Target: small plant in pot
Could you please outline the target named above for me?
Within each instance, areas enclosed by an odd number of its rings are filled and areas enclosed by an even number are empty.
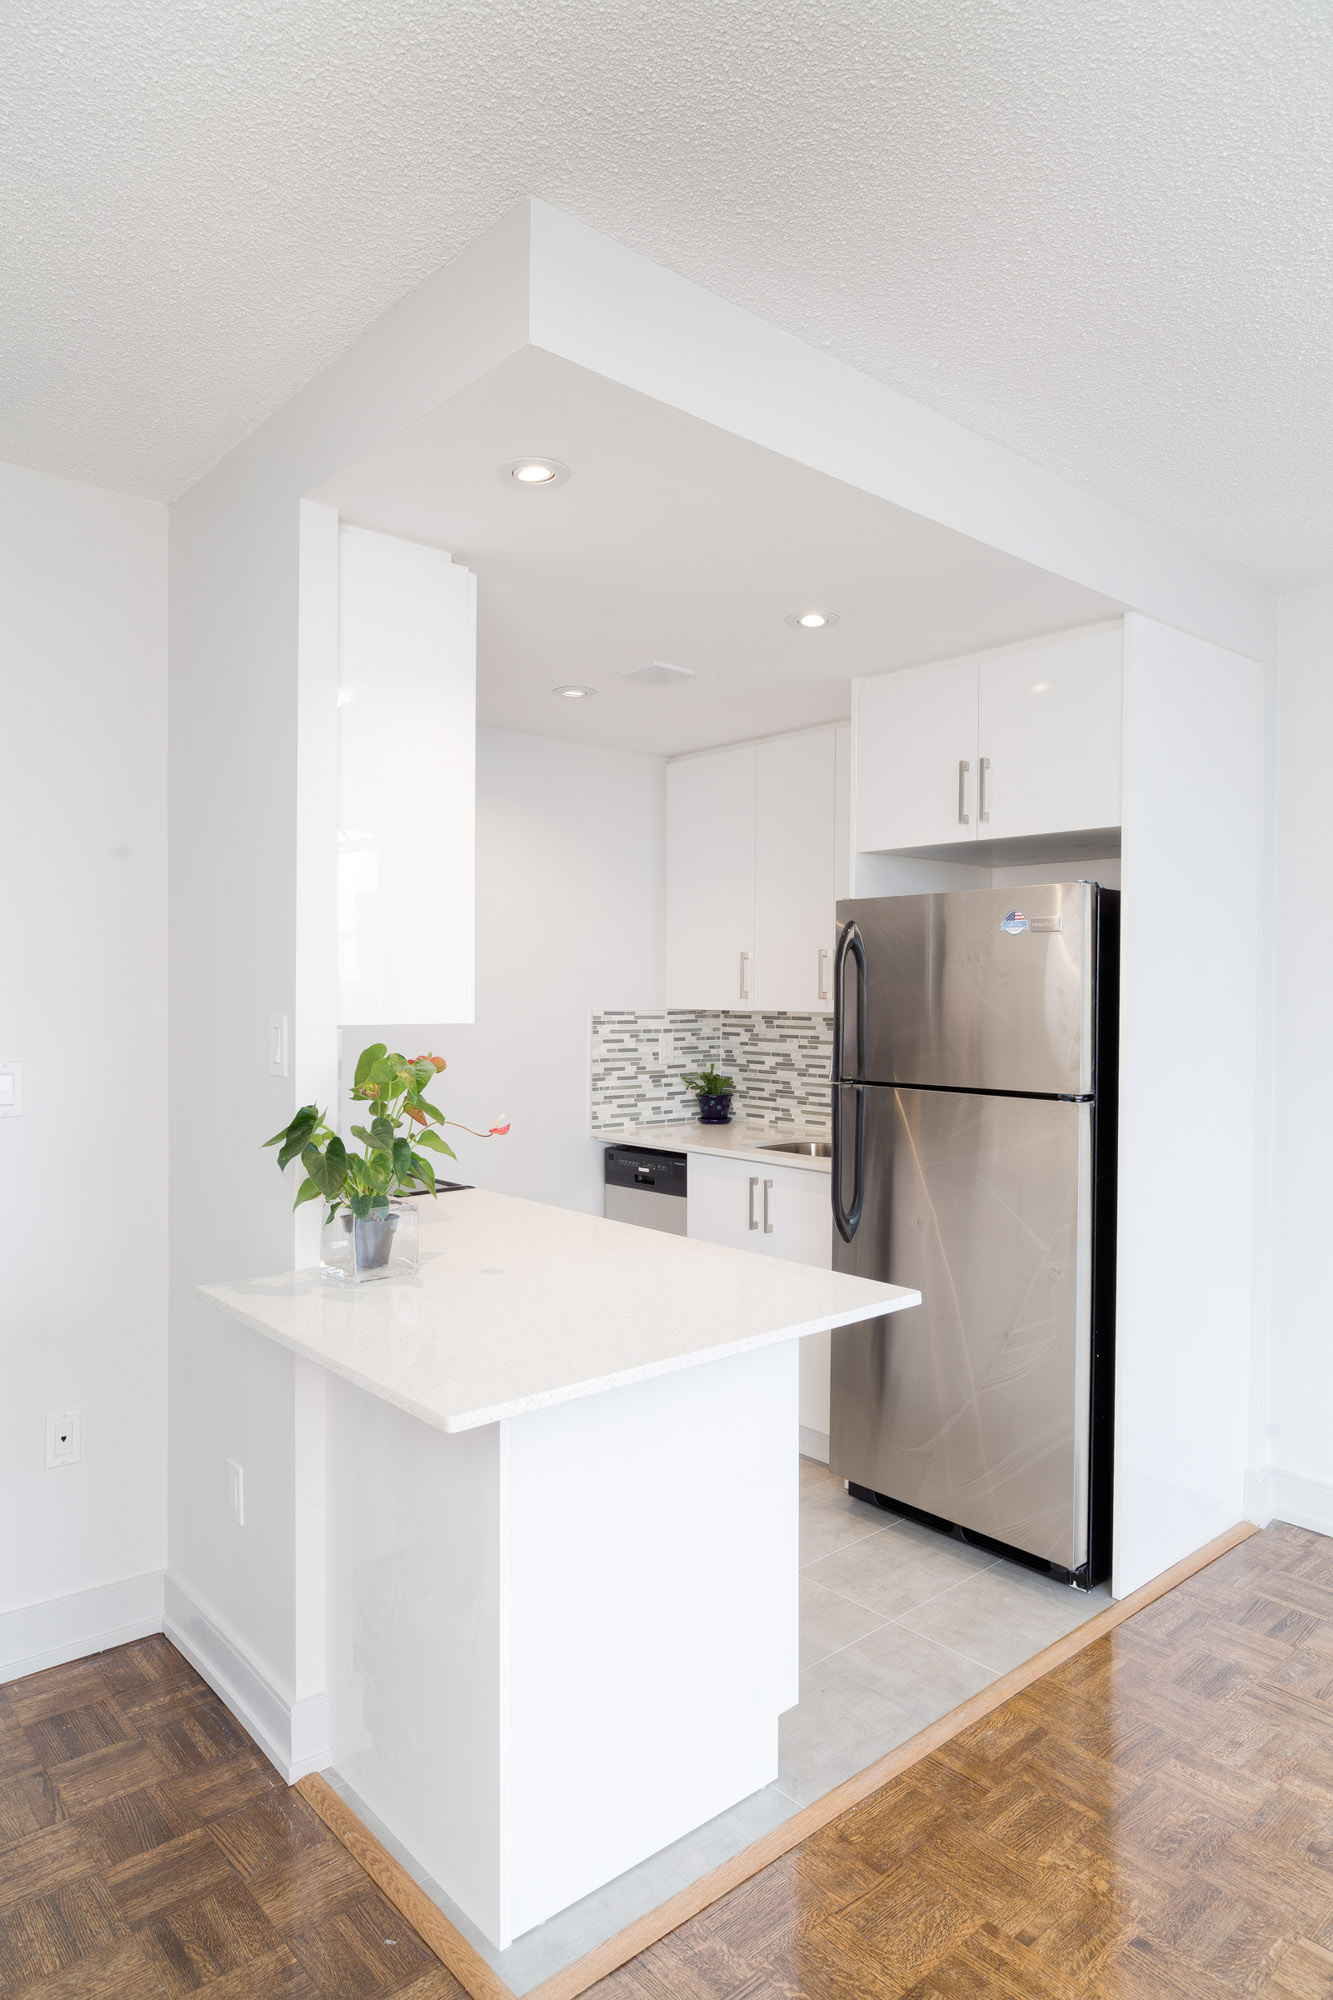
[[[733,1078],[722,1074],[710,1065],[697,1073],[683,1077],[684,1085],[697,1095],[700,1122],[707,1124],[723,1124],[731,1122],[731,1097],[735,1087]]]
[[[411,1197],[420,1191],[436,1194],[436,1174],[429,1154],[457,1157],[437,1128],[453,1123],[424,1095],[447,1065],[433,1054],[409,1059],[375,1043],[360,1053],[350,1094],[370,1122],[353,1124],[350,1133],[362,1150],[350,1149],[313,1103],[299,1108],[289,1125],[264,1144],[277,1147],[280,1171],[298,1158],[305,1170],[293,1207],[321,1197],[327,1204],[322,1240],[321,1268],[326,1275],[358,1282],[416,1270],[419,1209]],[[510,1128],[503,1120],[476,1137],[503,1136]]]

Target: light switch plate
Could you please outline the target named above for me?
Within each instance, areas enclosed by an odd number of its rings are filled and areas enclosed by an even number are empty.
[[[270,1073],[275,1076],[286,1078],[288,1074],[288,1015],[275,1013],[270,1016],[269,1043],[270,1058],[269,1063]]]
[[[241,1463],[229,1458],[226,1462],[227,1486],[227,1510],[229,1517],[239,1525],[244,1525],[244,1471]]]
[[[0,1117],[20,1116],[23,1112],[23,1064],[16,1062],[0,1063]]]

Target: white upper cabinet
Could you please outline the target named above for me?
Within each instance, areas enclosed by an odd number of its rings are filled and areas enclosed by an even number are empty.
[[[837,878],[837,732],[831,728],[670,762],[667,767],[666,1005],[711,1010],[763,1009],[818,1012],[830,1009]]]
[[[978,820],[978,839],[997,839],[1115,826],[1121,821],[1121,731],[1123,634],[1121,622],[1066,633],[983,657],[980,663],[978,745],[982,785],[977,797],[989,817]]]
[[[474,1018],[475,884],[475,578],[444,551],[345,525],[339,533],[338,620],[338,1021],[350,1024],[470,1023]]]
[[[754,1005],[756,751],[753,745],[667,763],[666,1005],[719,1011]]]
[[[835,732],[830,730],[765,741],[756,748],[755,925],[755,1005],[774,1010],[817,1012],[831,1007],[833,946],[835,942]]]
[[[976,838],[978,683],[978,661],[971,659],[901,671],[860,684],[856,715],[856,817],[858,850],[871,851],[970,841]]]
[[[894,673],[857,685],[855,746],[856,848],[863,852],[924,849],[1120,826],[1123,624],[1118,620],[955,660]]]

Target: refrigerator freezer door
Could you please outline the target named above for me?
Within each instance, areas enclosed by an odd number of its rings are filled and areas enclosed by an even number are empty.
[[[864,1212],[850,1245],[834,1237],[835,1268],[920,1288],[924,1303],[916,1309],[833,1334],[830,1466],[837,1475],[1073,1571],[1087,1559],[1088,1410],[1091,1351],[1091,1106],[1069,1102],[863,1087],[866,1109]]]
[[[853,1004],[843,1009],[843,1075],[878,1082],[1074,1096],[1093,1092],[1092,1015],[1093,888],[1078,882],[1021,889],[964,891],[839,902],[839,922],[854,921],[865,953],[866,1045],[858,1049]]]

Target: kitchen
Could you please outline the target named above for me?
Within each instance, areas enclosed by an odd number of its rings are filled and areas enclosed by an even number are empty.
[[[1141,1060],[1124,1093],[1121,1142],[1162,1156],[1161,1067],[1172,1047],[1144,1047],[1166,961],[1181,993],[1204,976],[1175,904],[1155,893],[1165,864],[1202,863],[1180,795],[1229,804],[1208,830],[1211,854],[1246,845],[1246,665],[1087,588],[928,524],[840,483],[528,351],[302,495],[302,804],[296,1101],[339,1099],[337,1060],[376,1040],[447,1056],[450,1113],[484,1131],[503,1103],[514,1123],[505,1143],[460,1151],[459,1177],[492,1190],[596,1213],[604,1205],[605,1144],[663,1138],[683,1105],[677,1079],[709,1061],[740,1076],[742,1122],[763,1111],[762,1140],[833,1139],[815,1108],[828,1079],[838,901],[981,889],[1040,921],[1033,885],[1093,879],[1112,889],[1136,839],[1150,841],[1127,895],[1126,1018]],[[343,687],[326,581],[358,534],[444,551],[477,577],[475,1025],[417,1002],[352,1004],[338,994],[330,925],[339,731],[350,744],[371,709],[368,687]],[[811,1689],[794,1711],[807,1767],[727,1827],[605,1895],[508,1938],[474,1919],[472,1937],[517,1991],[554,1975],[747,1843],[1017,1662],[910,1630],[978,1572],[1005,1585],[988,1621],[1024,1635],[1024,1658],[1056,1633],[1015,1617],[1015,1591],[1074,1625],[1100,1603],[831,1487],[827,1364],[817,1331],[802,1338],[801,1422],[812,1555],[816,1624]],[[186,1537],[170,1629],[225,1680],[208,1627],[190,1608],[229,1594],[235,1624],[254,1617],[256,1567],[322,1568],[330,1429],[322,1370],[236,1342],[204,1307],[179,1378],[182,1493],[218,1454],[274,1464],[274,1441],[253,1434],[266,1393],[290,1411],[295,1507],[238,1546],[213,1529]],[[1121,1279],[1153,1308],[1121,1335],[1120,1504],[1118,1599],[1232,1523],[1225,1498],[1200,1504],[1211,1473],[1187,1466],[1174,1513],[1161,1505],[1155,1377],[1191,1362],[1192,1324],[1165,1314],[1157,1216],[1131,1212],[1120,1240]],[[826,1270],[831,1257],[830,1161],[718,1156],[687,1139],[689,1234]],[[455,925],[452,976],[469,988],[467,754],[447,725],[436,736],[451,819],[390,829]],[[292,1771],[329,1769],[321,1592],[294,1603],[295,1687],[280,1758]],[[885,1645],[883,1630],[919,1687],[946,1657],[967,1662],[925,1707],[839,1678],[829,1659]],[[1177,755],[1196,725],[1191,688],[1231,672],[1236,716],[1202,763]],[[846,1567],[871,1540],[930,1589],[865,1605]],[[497,475],[538,438],[560,444],[549,491],[513,492]],[[294,1256],[251,1259],[251,1272],[315,1261],[300,1215]],[[193,1269],[238,1274],[232,1244],[192,1257]],[[353,1779],[346,1787],[390,1843],[395,1827]],[[364,792],[345,831],[365,832],[374,798]],[[1242,991],[1216,1032],[1244,1031]],[[668,680],[634,678],[653,660],[676,669]],[[1193,921],[1221,890],[1201,878]]]

